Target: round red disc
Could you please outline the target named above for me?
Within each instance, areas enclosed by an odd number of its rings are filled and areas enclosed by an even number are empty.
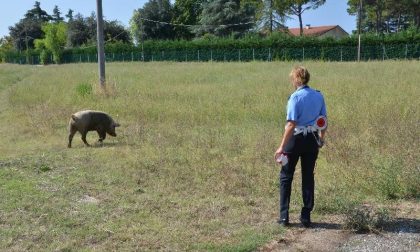
[[[316,123],[318,124],[316,125],[320,128],[324,127],[326,122],[325,123],[325,119],[323,118],[319,118]]]

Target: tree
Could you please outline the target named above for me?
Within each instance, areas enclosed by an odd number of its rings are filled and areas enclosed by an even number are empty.
[[[362,20],[361,29],[365,32],[374,32],[377,34],[397,32],[407,29],[411,24],[419,29],[420,25],[420,1],[416,0],[363,0],[363,9],[361,15]],[[360,0],[348,0],[348,13],[352,15],[358,15],[358,8],[360,4]]]
[[[53,21],[56,23],[58,23],[64,20],[64,19],[65,18],[61,17],[61,13],[57,5],[56,4],[53,10],[53,15],[51,16]]]
[[[202,11],[205,0],[176,0],[174,5],[173,12],[174,13],[172,21],[175,24],[192,25],[197,25],[199,21],[199,17]],[[193,28],[186,26],[177,26],[175,25],[174,28],[176,38],[190,39],[194,37]]]
[[[418,30],[420,29],[420,1],[418,0],[402,0],[400,1],[404,4],[402,5],[405,6],[404,11],[408,18],[410,23]],[[398,2],[398,0],[394,0],[394,2]]]
[[[270,34],[275,30],[286,27],[284,26],[287,17],[286,12],[284,9],[278,7],[274,0],[264,0],[260,2],[262,3],[261,13],[259,19],[259,25],[263,31],[268,31]]]
[[[88,18],[83,17],[79,12],[68,23],[68,32],[67,30],[68,38],[67,45],[72,47],[76,47],[85,44],[96,44],[96,16],[93,12]],[[118,20],[110,21],[104,20],[104,39],[107,41],[120,41],[124,43],[129,43],[131,39],[129,33],[120,22],[116,21]]]
[[[68,23],[68,38],[67,45],[73,47],[80,46],[87,43],[91,38],[91,34],[89,33],[89,29],[86,22],[85,23],[85,18],[79,13],[78,12]]]
[[[275,4],[280,13],[286,13],[290,15],[295,15],[297,16],[299,20],[300,29],[300,33],[301,37],[303,35],[303,31],[302,14],[307,10],[311,9],[315,9],[324,4],[326,0],[275,0]]]
[[[134,11],[133,15],[130,19],[129,23],[130,35],[133,41],[136,45],[139,44],[144,41],[144,30],[143,32],[144,24],[143,26],[144,23],[140,16],[140,12],[137,10],[135,11]]]
[[[7,54],[12,51],[14,46],[13,45],[13,41],[11,37],[9,36],[5,36],[2,38],[0,38],[0,63],[2,62],[6,62],[7,58]]]
[[[42,23],[34,20],[25,19],[21,19],[19,22],[12,27],[9,27],[10,35],[13,41],[14,46],[16,50],[24,50],[29,49],[34,47],[34,40],[38,38],[43,38],[43,33],[41,29]]]
[[[38,49],[46,49],[52,52],[54,62],[58,64],[62,62],[62,53],[66,44],[67,40],[67,24],[63,22],[57,23],[45,23],[42,27],[42,29],[45,34],[45,39],[39,39],[35,40],[35,44]]]
[[[13,42],[11,37],[9,36],[5,36],[1,38],[0,39],[0,47],[1,49],[5,49],[10,50],[8,49],[13,49]]]
[[[256,8],[250,4],[244,4],[242,7],[239,0],[215,0],[206,3],[203,7],[200,23],[202,25],[195,28],[195,32],[197,36],[201,36],[205,34],[213,34],[217,36],[230,36],[228,35],[240,36],[253,27],[255,23],[254,20]]]
[[[104,20],[104,36],[105,41],[115,42],[118,41],[125,43],[129,43],[131,40],[130,38],[130,34],[119,21],[115,20],[114,21],[110,21]]]
[[[13,40],[14,46],[17,50],[24,50],[35,47],[33,43],[35,39],[42,38],[44,34],[41,28],[42,24],[51,20],[51,16],[45,11],[40,7],[40,2],[35,2],[34,8],[27,11],[27,12],[21,20],[13,26],[9,27],[10,36]]]
[[[40,6],[40,2],[36,1],[34,5],[34,8],[27,11],[27,12],[25,15],[25,19],[37,20],[43,22],[47,22],[53,19],[52,18],[45,10],[43,10]]]
[[[69,22],[73,21],[73,12],[75,12],[71,9],[69,9],[67,14],[64,16],[68,19],[68,23]]]
[[[97,24],[96,17],[97,19],[95,12],[91,12],[91,15],[84,19],[84,21],[86,25],[89,36],[89,40],[93,43],[96,43],[97,39],[97,35],[96,37],[97,31]]]
[[[141,38],[146,39],[174,39],[174,31],[172,25],[170,25],[172,18],[172,6],[169,0],[149,0],[143,7],[134,11],[133,16],[130,21],[130,28],[132,35],[137,36],[133,39],[138,42]]]

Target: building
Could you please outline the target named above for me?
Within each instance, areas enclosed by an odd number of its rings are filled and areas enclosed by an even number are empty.
[[[323,26],[311,27],[310,25],[306,25],[303,29],[303,35],[306,36],[313,36],[321,38],[330,37],[337,39],[339,39],[348,36],[349,34],[338,25],[332,26]],[[294,36],[300,36],[300,28],[289,28],[287,32],[291,35]]]

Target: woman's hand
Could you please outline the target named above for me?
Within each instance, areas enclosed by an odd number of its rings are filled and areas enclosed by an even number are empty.
[[[275,160],[277,160],[279,156],[283,153],[283,148],[281,145],[276,151],[274,157]]]
[[[284,151],[284,147],[292,136],[295,128],[296,126],[296,122],[294,121],[288,121],[285,127],[285,131],[281,141],[281,143],[279,147],[275,153],[274,158],[275,156],[275,161]]]

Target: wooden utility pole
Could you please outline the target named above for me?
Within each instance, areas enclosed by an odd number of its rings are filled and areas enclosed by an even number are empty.
[[[105,86],[105,59],[104,44],[103,23],[102,2],[102,0],[97,0],[97,47],[98,55],[99,75],[99,79],[100,85],[103,89]]]
[[[359,5],[359,10],[358,19],[359,17],[358,24],[358,62],[360,62],[361,52],[361,28],[362,12],[362,0],[360,0]]]

